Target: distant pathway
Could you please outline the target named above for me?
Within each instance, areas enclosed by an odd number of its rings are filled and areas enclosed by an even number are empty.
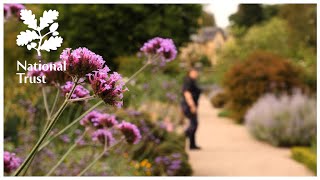
[[[218,110],[213,108],[205,96],[200,97],[199,123],[199,127],[197,135],[198,144],[202,147],[202,151],[188,151],[191,165],[194,171],[194,176],[311,176],[314,174],[301,164],[290,158],[290,149],[286,148],[277,148],[265,143],[258,141],[251,137],[246,128],[242,125],[237,125],[230,120],[225,118],[221,118],[217,116]]]

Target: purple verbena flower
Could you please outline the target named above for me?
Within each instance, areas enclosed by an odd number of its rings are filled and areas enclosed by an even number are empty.
[[[77,85],[71,97],[71,99],[82,98],[90,95],[88,94],[90,93],[87,89],[80,85]],[[65,95],[71,91],[74,84],[73,82],[69,81],[63,86],[61,86],[62,91],[64,95]]]
[[[20,11],[26,8],[25,7],[25,6],[21,4],[10,4],[10,6],[11,14],[19,18],[20,18]]]
[[[105,129],[99,129],[95,131],[92,135],[92,140],[94,141],[98,141],[103,144],[105,144],[106,142],[107,146],[108,146],[112,145],[115,141],[115,140],[111,132]]]
[[[67,67],[66,67],[68,75],[72,76],[79,77],[77,78],[83,77],[87,74],[102,68],[105,62],[101,56],[94,53],[86,48],[81,48],[81,47],[72,51],[71,48],[69,48],[65,49],[60,56],[61,61],[66,61]]]
[[[98,120],[100,124],[102,127],[106,127],[109,128],[114,126],[118,124],[118,120],[117,122],[116,117],[115,115],[106,114],[102,114],[102,115],[98,117]]]
[[[155,37],[157,38],[154,38],[145,43],[144,44],[142,48],[140,50],[146,54],[147,55],[157,55],[159,56],[161,60],[161,64],[164,64],[173,60],[176,58],[177,52],[176,48],[172,39],[168,39],[159,37]]]
[[[133,124],[128,122],[122,121],[123,122],[118,125],[118,126],[121,131],[125,137],[127,142],[131,144],[137,144],[141,139],[141,135],[139,130],[136,125]]]
[[[69,143],[70,141],[70,137],[66,134],[62,135],[61,134],[60,139],[65,143]]]
[[[154,161],[155,161],[156,164],[160,164],[162,162],[162,158],[163,157],[159,156],[157,157],[156,157]]]
[[[9,19],[12,15],[19,19],[20,17],[20,11],[23,9],[25,9],[25,6],[21,4],[4,4],[4,19]]]
[[[91,128],[92,126],[96,126],[98,123],[99,122],[98,119],[102,114],[100,112],[93,110],[95,111],[92,111],[85,116],[80,122],[81,125],[86,127],[87,128]]]
[[[7,151],[4,151],[4,157],[3,155],[4,161],[4,172],[9,173],[13,171],[19,167],[21,163],[22,162],[20,158],[16,157],[15,153],[11,153]]]
[[[127,89],[126,87],[124,90],[124,85],[125,85],[122,79],[121,75],[116,72],[113,72],[113,74],[108,75],[109,69],[107,68],[103,68],[93,72],[88,75],[89,79],[89,81],[95,94],[101,98],[106,104],[109,104],[115,106],[119,108],[122,107],[123,103],[122,99],[123,97],[123,93],[128,90]]]

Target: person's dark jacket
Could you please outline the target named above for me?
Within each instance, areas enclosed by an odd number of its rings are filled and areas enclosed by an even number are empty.
[[[189,91],[191,94],[194,102],[197,107],[198,105],[198,101],[201,93],[201,89],[198,86],[195,79],[189,78],[191,77],[186,77],[184,80],[183,84],[182,93],[183,96],[182,101],[182,105],[187,105],[188,107],[188,105],[184,96],[184,93],[187,91]]]

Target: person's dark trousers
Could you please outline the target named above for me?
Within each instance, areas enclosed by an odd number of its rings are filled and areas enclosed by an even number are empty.
[[[190,141],[190,148],[194,148],[197,147],[195,138],[196,139],[195,135],[197,130],[198,124],[197,114],[195,114],[191,113],[190,108],[186,105],[182,105],[182,108],[185,115],[189,120],[189,126],[186,131],[186,135],[187,135]]]

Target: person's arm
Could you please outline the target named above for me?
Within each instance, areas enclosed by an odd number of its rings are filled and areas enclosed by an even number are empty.
[[[194,101],[192,97],[192,93],[191,95],[190,91],[185,91],[184,94],[184,96],[188,105],[189,106],[192,113],[196,113],[196,106]]]

